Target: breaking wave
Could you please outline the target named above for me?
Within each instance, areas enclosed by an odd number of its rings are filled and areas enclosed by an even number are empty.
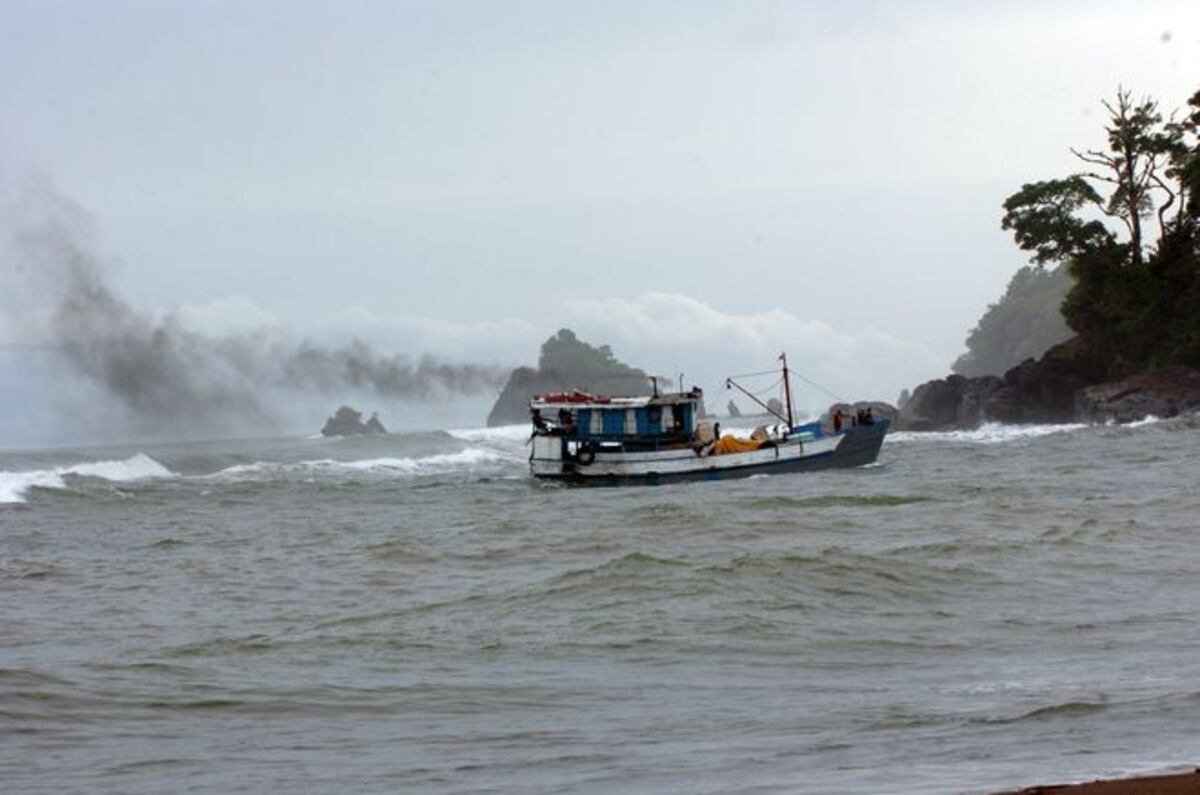
[[[995,444],[1081,430],[1092,426],[1078,423],[1064,424],[1015,425],[995,423],[987,423],[975,429],[950,431],[898,431],[889,433],[884,442],[891,443],[900,442],[945,441],[981,444]]]
[[[230,466],[205,477],[224,480],[246,480],[282,478],[300,476],[362,474],[389,475],[409,475],[442,474],[508,461],[509,457],[491,449],[471,447],[458,452],[437,454],[421,457],[386,457],[348,461],[321,459],[286,463],[266,461]]]
[[[144,453],[138,453],[124,460],[107,460],[80,463],[56,468],[18,472],[0,471],[0,503],[22,503],[26,501],[29,490],[33,488],[64,489],[68,487],[66,479],[72,476],[79,477],[95,478],[113,482],[127,482],[141,480],[171,478],[177,476],[170,469]]]
[[[445,432],[452,437],[462,441],[487,443],[524,442],[530,438],[531,425],[523,424],[471,429],[449,429]]]

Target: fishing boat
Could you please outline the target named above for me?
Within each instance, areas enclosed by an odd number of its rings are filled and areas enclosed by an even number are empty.
[[[659,393],[655,380],[652,396],[608,397],[577,391],[536,395],[530,402],[533,431],[531,438],[530,468],[536,478],[585,485],[616,485],[655,484],[693,480],[716,480],[771,474],[864,466],[876,460],[889,424],[887,418],[854,423],[828,434],[819,422],[794,424],[790,380],[785,356],[780,355],[785,405],[766,403],[731,377],[726,387],[738,389],[764,409],[774,422],[757,427],[748,439],[721,433],[719,422],[699,418],[703,391],[694,387],[688,392]]]

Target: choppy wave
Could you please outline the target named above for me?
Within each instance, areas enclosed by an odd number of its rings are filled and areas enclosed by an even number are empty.
[[[524,442],[530,437],[530,426],[525,424],[494,427],[469,429],[447,429],[446,433],[459,440],[470,442],[509,442],[513,441]]]
[[[68,488],[66,478],[71,476],[93,478],[114,482],[127,482],[151,479],[174,478],[175,474],[158,461],[143,453],[138,453],[126,459],[86,462],[49,469],[18,472],[0,471],[0,503],[21,503],[26,501],[29,490],[33,488],[58,489]]]
[[[946,441],[982,444],[995,444],[1081,430],[1090,426],[1086,424],[1077,423],[1063,424],[1015,425],[997,423],[986,423],[978,428],[969,430],[915,432],[911,431],[897,431],[888,434],[884,441],[891,443],[899,442]]]
[[[1187,736],[1196,719],[1197,560],[1193,458],[1200,415],[1135,425],[993,427],[968,432],[902,435],[867,476],[839,472],[641,489],[547,491],[529,487],[525,427],[406,433],[373,438],[236,440],[141,448],[176,477],[130,488],[108,482],[137,472],[135,449],[7,453],[0,470],[66,484],[68,492],[30,491],[31,508],[0,511],[0,592],[11,609],[4,642],[15,651],[0,669],[5,739],[23,759],[54,756],[54,770],[20,771],[10,790],[169,790],[185,779],[196,788],[332,789],[445,791],[447,780],[472,790],[644,789],[793,790],[801,766],[809,789],[851,795],[1000,789],[1192,758]],[[1029,749],[1055,748],[1035,770]]]
[[[480,466],[506,461],[508,457],[497,451],[485,448],[471,447],[455,453],[443,453],[420,457],[386,457],[347,461],[323,459],[288,462],[259,461],[254,463],[230,466],[208,476],[215,479],[244,480],[297,476],[361,474],[392,475],[409,475],[438,474],[469,470]]]
[[[1154,415],[1147,415],[1146,417],[1126,424],[1127,427],[1139,427],[1158,423],[1162,421],[1162,419]]]

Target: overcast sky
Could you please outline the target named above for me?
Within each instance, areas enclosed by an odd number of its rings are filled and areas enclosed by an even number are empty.
[[[1122,84],[1173,109],[1200,87],[1200,4],[1193,2],[558,2],[225,2],[0,0],[0,188],[11,197],[35,174],[84,207],[113,284],[133,305],[158,314],[174,310],[191,326],[214,333],[269,324],[319,338],[363,337],[386,351],[509,364],[534,363],[540,341],[565,324],[637,366],[714,385],[724,372],[761,369],[786,348],[795,367],[843,396],[894,400],[899,389],[945,373],[971,327],[1025,259],[999,227],[1000,203],[1024,182],[1074,171],[1068,148],[1101,145],[1102,100]],[[0,357],[0,382],[10,406],[40,406],[29,354],[9,348]],[[42,413],[36,422],[0,421],[0,447],[60,441],[56,417]],[[0,343],[36,341],[37,331],[7,317]]]

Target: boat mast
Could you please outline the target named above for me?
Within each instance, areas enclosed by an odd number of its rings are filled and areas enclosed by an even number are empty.
[[[782,372],[785,391],[786,404],[788,428],[789,433],[794,426],[792,399],[790,387],[789,373],[787,365],[786,353],[781,353],[779,358],[782,363]]]

